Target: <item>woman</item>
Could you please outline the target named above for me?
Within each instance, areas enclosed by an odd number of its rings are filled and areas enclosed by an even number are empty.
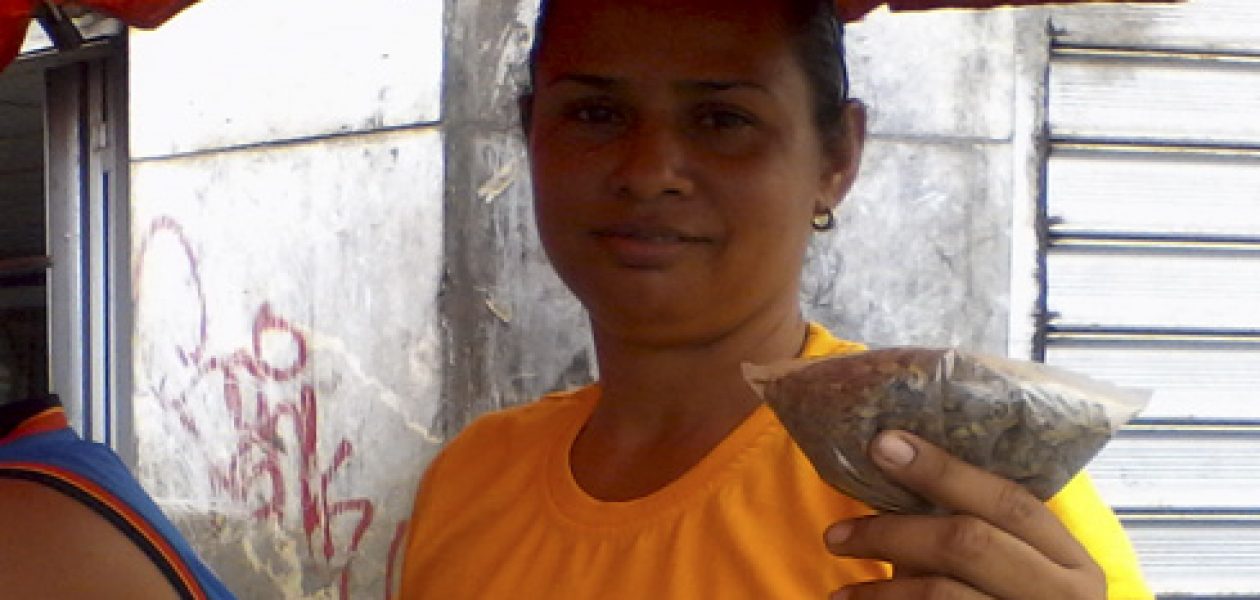
[[[891,476],[955,512],[943,517],[880,516],[823,484],[774,418],[741,378],[740,364],[859,351],[802,319],[797,297],[804,252],[812,231],[830,226],[831,213],[854,179],[864,135],[864,107],[844,98],[835,14],[828,0],[554,0],[544,5],[532,60],[534,87],[522,101],[541,240],[555,268],[590,313],[600,372],[599,384],[484,417],[451,442],[430,468],[418,494],[404,571],[404,598],[820,598],[838,589],[836,598],[1146,598],[1131,551],[1116,521],[1082,478],[1046,507],[1010,483],[968,467],[912,436],[888,431],[872,452]]]

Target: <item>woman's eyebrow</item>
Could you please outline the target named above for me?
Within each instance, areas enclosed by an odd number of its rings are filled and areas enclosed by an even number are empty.
[[[697,79],[680,81],[670,86],[679,91],[693,94],[700,93],[711,93],[735,90],[751,90],[771,94],[770,89],[765,85],[751,80],[733,79],[729,80],[721,79]],[[601,90],[611,90],[625,86],[625,81],[614,77],[582,73],[564,73],[550,80],[549,85],[571,84],[595,88]]]
[[[558,76],[550,80],[549,85],[556,85],[568,83],[605,90],[612,89],[618,87],[620,83],[617,79],[610,77],[597,75],[577,73],[566,73]]]
[[[695,93],[709,93],[736,90],[750,90],[770,94],[769,87],[755,81],[747,80],[690,80],[680,82],[674,86],[683,91]]]

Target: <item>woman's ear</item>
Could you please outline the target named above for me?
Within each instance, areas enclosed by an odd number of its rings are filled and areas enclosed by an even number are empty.
[[[847,100],[843,108],[842,126],[830,148],[831,152],[824,177],[824,197],[825,207],[834,209],[849,192],[858,174],[866,137],[867,117],[865,104],[858,100]]]

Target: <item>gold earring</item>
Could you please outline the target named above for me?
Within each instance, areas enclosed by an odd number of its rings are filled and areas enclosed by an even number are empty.
[[[823,232],[833,230],[836,224],[834,212],[831,208],[826,208],[814,213],[811,223],[813,229],[817,232]]]

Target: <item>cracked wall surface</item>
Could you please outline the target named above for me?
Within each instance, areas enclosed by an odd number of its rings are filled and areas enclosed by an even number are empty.
[[[133,34],[131,54],[134,415],[138,474],[143,484],[240,598],[388,598],[418,477],[443,440],[437,426],[442,362],[438,297],[443,251],[443,139],[440,104],[444,6],[437,0],[365,0],[348,16],[346,3],[329,0],[280,1],[217,0],[192,7],[158,32]],[[234,44],[221,44],[223,31],[233,31]]]

